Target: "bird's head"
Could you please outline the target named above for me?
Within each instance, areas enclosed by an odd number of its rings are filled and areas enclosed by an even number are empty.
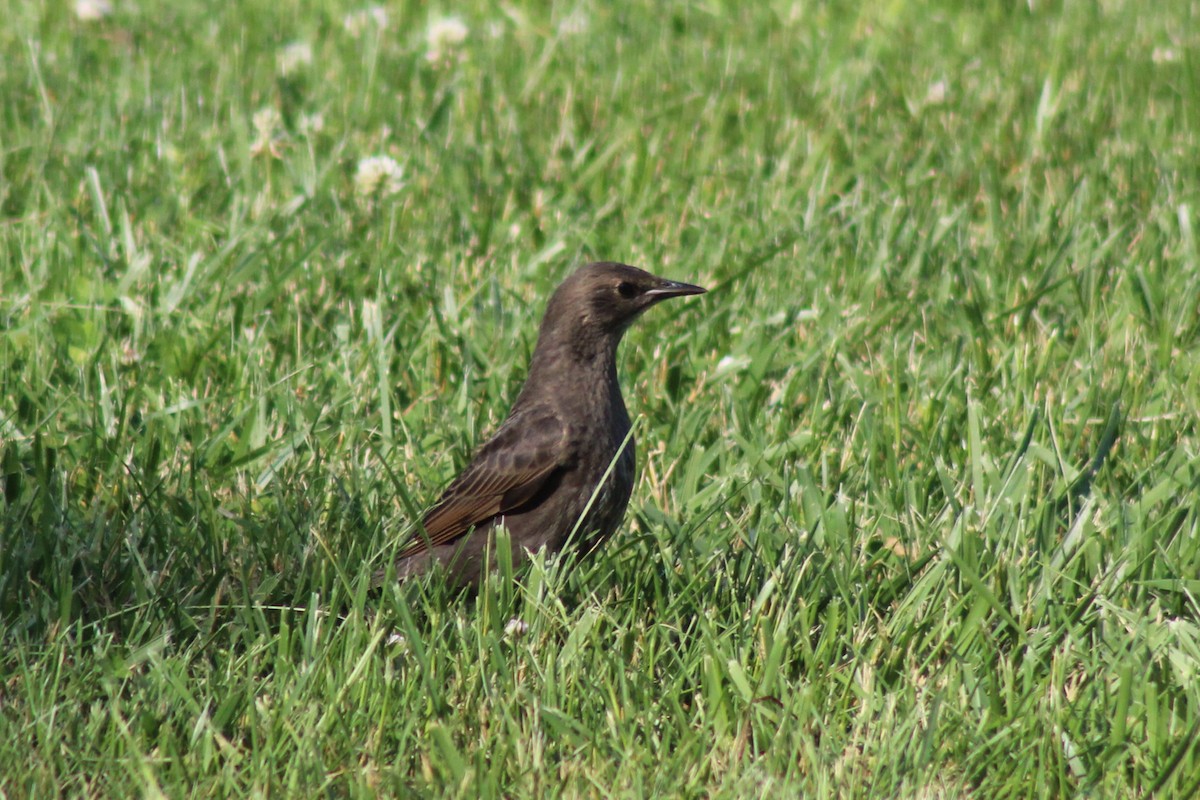
[[[567,278],[556,291],[547,309],[547,322],[553,315],[557,324],[564,322],[575,327],[579,335],[620,336],[638,316],[653,305],[670,298],[705,293],[705,288],[658,277],[638,268],[614,262],[600,262],[586,265]]]

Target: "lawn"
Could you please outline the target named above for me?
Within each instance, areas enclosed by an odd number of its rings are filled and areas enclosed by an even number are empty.
[[[1200,789],[1200,9],[1190,0],[598,3],[239,2],[0,0],[0,714],[0,797],[535,797],[1194,798]],[[592,558],[537,558],[526,572],[503,569],[474,597],[454,596],[437,577],[372,592],[369,580],[515,399],[548,294],[579,262],[618,259],[710,290],[651,311],[625,338],[619,368],[637,433],[639,477],[624,528]]]

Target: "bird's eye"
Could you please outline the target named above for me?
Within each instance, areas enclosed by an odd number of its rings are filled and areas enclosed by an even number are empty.
[[[637,286],[629,282],[621,282],[617,288],[618,293],[624,298],[632,298],[636,296],[640,293]]]

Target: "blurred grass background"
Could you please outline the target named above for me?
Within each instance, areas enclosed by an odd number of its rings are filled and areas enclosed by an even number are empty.
[[[1200,786],[1200,465],[1200,258],[1194,230],[1200,193],[1199,12],[1195,2],[868,2],[455,4],[52,2],[0,2],[0,535],[0,794],[19,796],[550,796],[1193,797]],[[625,530],[589,562],[538,562],[519,584],[501,577],[473,600],[451,598],[437,582],[369,595],[366,581],[515,398],[546,297],[576,263],[616,259],[711,288],[708,296],[648,315],[623,344],[620,370],[639,436],[639,480]]]

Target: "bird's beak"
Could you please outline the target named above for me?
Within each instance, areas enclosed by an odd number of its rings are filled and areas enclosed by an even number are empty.
[[[705,288],[695,285],[675,281],[663,280],[660,285],[644,292],[643,296],[656,301],[675,297],[701,294],[707,292]]]

